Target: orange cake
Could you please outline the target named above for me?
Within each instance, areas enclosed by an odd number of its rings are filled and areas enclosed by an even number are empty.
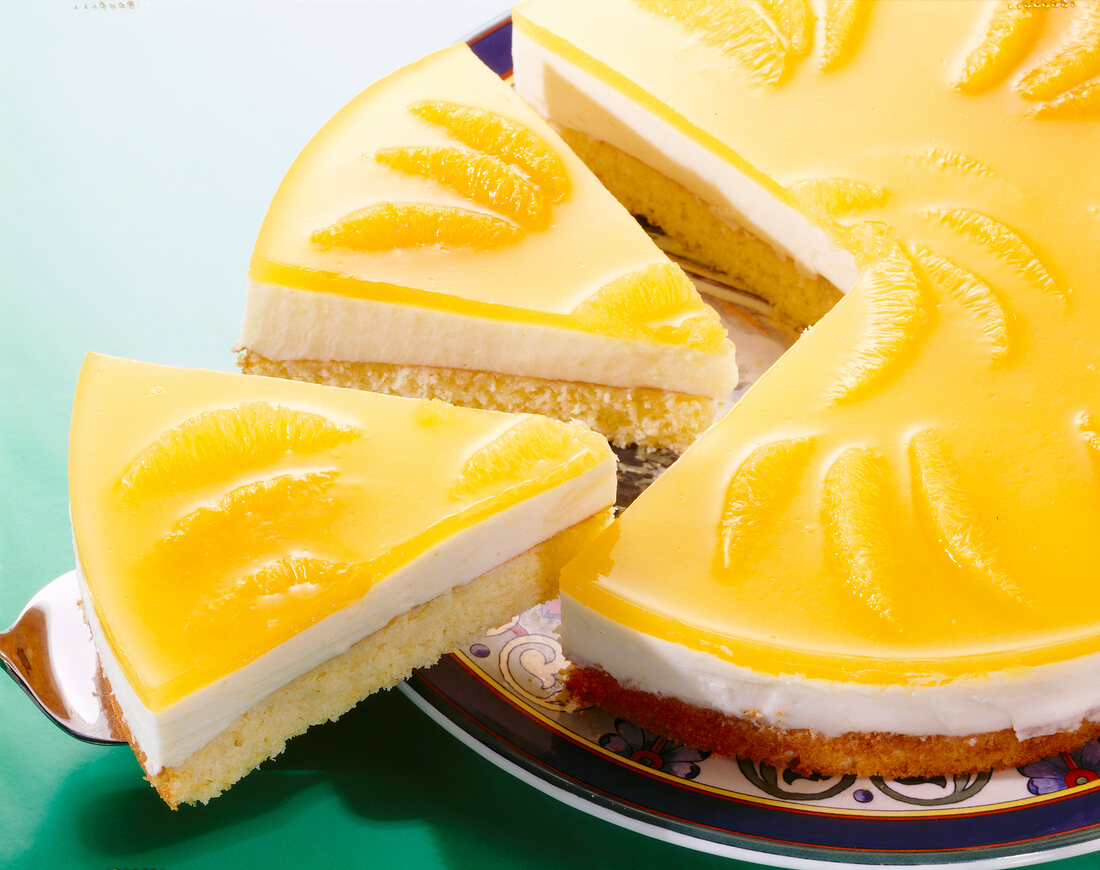
[[[84,610],[97,650],[106,697],[149,779],[169,805],[207,801],[284,748],[285,741],[315,724],[338,717],[366,695],[395,684],[456,646],[556,594],[559,567],[608,522],[615,495],[615,461],[604,439],[578,423],[454,407],[435,400],[416,400],[260,377],[157,366],[92,354],[86,360],[76,390],[70,442],[71,513]]]
[[[562,579],[562,642],[574,665],[568,684],[580,697],[695,745],[828,774],[935,775],[1012,765],[1075,746],[1100,733],[1100,620],[1088,605],[1100,556],[1100,349],[1095,334],[1100,317],[1100,170],[1100,4],[1083,0],[1055,8],[1017,2],[708,2],[527,0],[514,12],[516,90],[564,131],[623,200],[692,256],[774,300],[792,321],[811,322],[839,300],[750,392],[564,571]]]
[[[509,411],[531,411],[586,422],[617,443],[683,449],[709,424],[737,381],[733,351],[718,316],[699,297],[694,287],[546,124],[462,44],[439,51],[378,81],[348,104],[319,131],[294,162],[273,199],[255,244],[239,347],[242,370]]]

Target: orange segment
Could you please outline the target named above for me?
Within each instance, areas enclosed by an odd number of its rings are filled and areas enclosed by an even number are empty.
[[[717,349],[726,336],[720,319],[713,309],[700,303],[689,279],[676,267],[669,264],[657,264],[642,269],[608,283],[578,306],[573,312],[576,317],[589,322],[608,334],[629,338],[684,345],[702,351]],[[679,324],[666,323],[678,319]]]
[[[901,149],[894,153],[904,160],[928,170],[937,178],[948,172],[958,173],[963,177],[990,179],[996,178],[998,174],[991,168],[971,156],[952,150],[936,147],[915,150]]]
[[[396,248],[428,247],[490,249],[517,241],[524,235],[522,229],[500,218],[456,207],[431,205],[423,203],[381,203],[347,215],[336,223],[313,233],[311,241],[320,248],[340,247],[356,251],[384,251]]]
[[[1079,121],[1100,118],[1100,82],[1094,81],[1082,84],[1064,92],[1054,99],[1037,105],[1030,115],[1034,118],[1056,120],[1074,120]]]
[[[1037,9],[1015,0],[997,0],[980,43],[969,52],[963,63],[962,69],[954,83],[954,87],[965,93],[978,93],[1000,83],[1020,62],[1031,49],[1039,33],[1041,20]]]
[[[1052,99],[1064,91],[1080,85],[1100,72],[1100,3],[1095,0],[1080,0],[1074,5],[1074,25],[1060,49],[1029,72],[1019,81],[1017,88],[1022,95],[1030,99],[1039,100]]]
[[[950,459],[939,435],[933,430],[925,430],[915,434],[910,443],[913,470],[914,490],[918,503],[918,512],[927,518],[935,537],[953,561],[984,586],[1017,602],[1024,603],[1019,588],[1002,567],[993,542],[987,518],[982,518],[973,506],[970,494],[959,484],[959,473]]]
[[[493,441],[477,450],[468,460],[452,488],[452,493],[457,497],[469,496],[496,486],[509,485],[532,475],[540,464],[547,465],[569,448],[568,430],[548,418],[531,416],[526,418],[507,430]]]
[[[919,283],[908,261],[901,258],[893,258],[876,264],[864,272],[857,286],[862,304],[866,307],[864,335],[844,364],[829,395],[835,401],[844,400],[863,393],[890,371],[915,341],[925,317]]]
[[[382,148],[375,153],[376,160],[401,172],[431,179],[479,205],[499,211],[529,229],[544,229],[549,223],[549,209],[540,191],[517,173],[505,162],[495,157],[464,148],[437,146]]]
[[[243,637],[254,636],[277,629],[290,615],[297,617],[302,603],[310,599],[338,601],[345,597],[347,589],[356,585],[367,588],[360,578],[364,571],[363,567],[298,555],[289,555],[240,577],[227,587],[221,595],[204,601],[184,619],[184,634],[202,635],[231,624],[235,633]],[[324,610],[316,607],[313,622],[322,618]]]
[[[870,0],[826,0],[823,42],[820,65],[823,70],[837,69],[849,61],[855,53],[866,29],[870,10]]]
[[[352,428],[338,425],[320,415],[271,405],[263,402],[244,402],[234,407],[203,412],[168,430],[141,451],[129,466],[121,480],[120,488],[124,498],[153,497],[194,489],[225,478],[246,468],[262,468],[291,451],[304,453],[324,451],[359,434]]]
[[[158,548],[157,555],[172,560],[181,560],[196,570],[220,571],[235,559],[252,557],[266,546],[284,546],[288,540],[296,537],[299,524],[307,533],[310,523],[332,506],[332,490],[335,472],[327,471],[301,475],[283,475],[250,483],[231,490],[212,507],[202,507],[182,518]]]
[[[1011,269],[1040,289],[1065,300],[1067,291],[1056,282],[1047,267],[1019,234],[1005,224],[983,213],[965,208],[926,210],[926,215],[974,242],[986,253],[1008,265]]]
[[[849,591],[871,613],[888,624],[896,623],[896,601],[888,586],[897,576],[897,565],[886,547],[890,537],[884,523],[888,513],[886,501],[886,484],[889,474],[885,458],[877,452],[866,448],[853,447],[841,454],[828,471],[822,503],[826,533]]]
[[[944,255],[920,245],[915,245],[912,250],[915,259],[930,280],[943,289],[970,314],[976,323],[992,357],[999,358],[1008,351],[1008,318],[1000,302],[988,284],[968,271],[960,267]]]
[[[443,128],[457,140],[474,149],[497,158],[524,171],[552,203],[559,201],[568,196],[570,184],[562,161],[544,140],[523,126],[491,111],[439,100],[418,102],[408,106],[411,112],[426,121]]]
[[[759,5],[747,0],[730,0],[724,3],[711,0],[634,0],[640,7],[652,13],[664,16],[676,21],[690,31],[734,60],[751,75],[763,82],[774,84],[782,80],[788,71],[789,48],[780,37],[775,24]]]
[[[879,186],[844,178],[824,178],[798,182],[792,186],[792,192],[813,211],[828,216],[835,216],[855,213],[885,203],[889,197],[888,191]]]
[[[720,574],[735,571],[737,563],[737,549],[749,541],[767,519],[778,515],[778,509],[790,501],[815,444],[814,439],[804,438],[774,442],[755,448],[733,475],[726,490],[725,501],[719,525],[719,539],[715,565]]]
[[[761,5],[767,13],[780,36],[784,39],[793,55],[800,57],[808,53],[812,49],[814,17],[807,0],[760,0]]]

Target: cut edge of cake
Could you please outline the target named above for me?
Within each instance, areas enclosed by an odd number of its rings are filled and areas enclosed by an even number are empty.
[[[515,413],[534,413],[565,421],[578,420],[603,435],[613,444],[620,447],[634,446],[683,452],[714,419],[720,404],[713,398],[645,387],[632,388],[544,379],[468,369],[339,361],[295,360],[271,360],[246,349],[238,354],[238,365],[243,373],[277,377],[414,398],[431,398],[466,407]]]
[[[574,129],[557,127],[559,134],[625,208],[654,228],[663,238],[661,247],[674,258],[696,264],[713,273],[712,281],[763,300],[770,306],[770,315],[787,326],[800,329],[812,326],[840,300],[844,293],[822,276],[808,274],[762,237],[728,217],[719,217],[708,203],[682,185],[618,147]]]
[[[401,683],[416,670],[429,667],[454,649],[537,604],[557,596],[557,577],[564,562],[611,521],[613,510],[609,508],[570,527],[504,563],[391,620],[390,624],[355,643],[352,647],[270,693],[182,763],[150,773],[145,755],[132,735],[107,677],[100,668],[98,675],[102,697],[154,788],[172,810],[183,804],[208,803],[267,760],[280,756],[289,740],[326,721],[334,721],[370,695]]]
[[[337,717],[370,693],[394,684],[517,615],[556,596],[561,567],[612,521],[615,496],[615,457],[604,439],[579,422],[563,423],[532,414],[514,415],[271,378],[155,365],[89,353],[77,384],[70,440],[70,497],[80,601],[98,659],[100,693],[153,785],[171,807],[213,798],[312,725]],[[128,417],[127,431],[114,428],[118,416]]]

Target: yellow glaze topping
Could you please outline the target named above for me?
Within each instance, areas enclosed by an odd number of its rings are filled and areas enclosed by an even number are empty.
[[[374,585],[445,540],[517,503],[569,480],[612,457],[604,440],[578,424],[457,408],[435,401],[410,400],[276,379],[171,368],[89,354],[77,386],[70,447],[71,514],[80,566],[108,641],[144,705],[156,711],[234,671],[313,624],[361,599]]]
[[[705,345],[724,352],[722,323],[699,298],[689,280],[654,246],[646,234],[543,121],[462,44],[439,51],[379,81],[350,102],[320,130],[295,161],[274,198],[259,234],[250,269],[251,281],[443,310],[479,317],[603,333],[607,322],[591,315],[587,302],[609,285],[644,296],[678,286],[677,307],[661,309],[661,326],[693,321],[685,329],[653,329],[651,308],[620,305],[615,335],[653,343]]]
[[[517,30],[620,91],[805,215],[856,256],[863,275],[853,290],[591,547],[567,568],[562,591],[613,620],[763,672],[878,683],[927,682],[1100,652],[1100,617],[1089,604],[1100,559],[1100,347],[1095,336],[1100,318],[1100,84],[1100,4],[1087,0],[1043,10],[1043,4],[987,2],[691,2],[531,0],[515,12]]]

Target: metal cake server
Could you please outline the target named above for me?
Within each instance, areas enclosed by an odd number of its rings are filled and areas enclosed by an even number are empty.
[[[91,636],[78,602],[81,596],[75,570],[59,577],[38,592],[9,629],[0,633],[0,662],[15,681],[50,719],[74,737],[95,744],[119,744],[124,742],[109,712],[102,703],[96,680],[97,659]]]

